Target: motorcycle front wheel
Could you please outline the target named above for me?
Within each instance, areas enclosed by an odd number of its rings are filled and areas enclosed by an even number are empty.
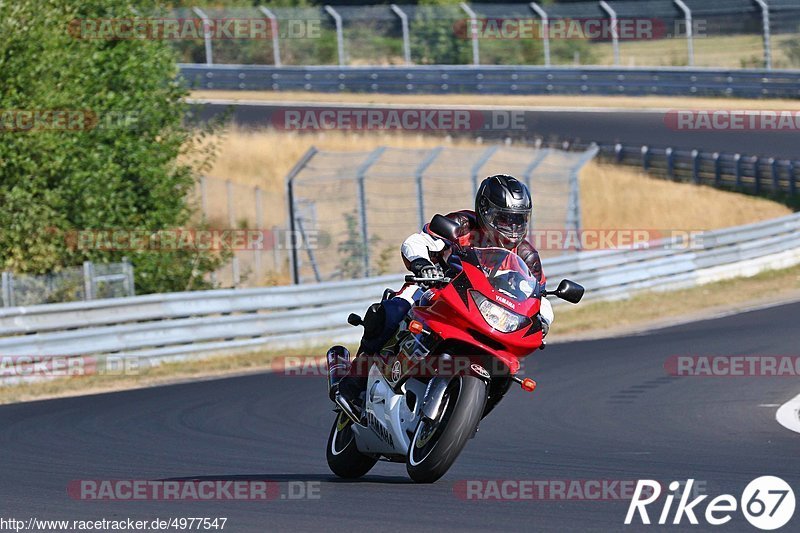
[[[409,476],[417,483],[431,483],[443,476],[452,465],[475,430],[482,417],[487,397],[487,389],[484,382],[474,376],[466,375],[455,377],[448,385],[437,420],[422,419],[418,425],[410,444],[406,463]]]
[[[346,415],[340,412],[335,420],[329,437],[326,456],[329,467],[333,473],[339,477],[350,479],[358,478],[364,475],[376,464],[377,460],[358,451],[355,440],[355,436],[352,430],[352,423]]]

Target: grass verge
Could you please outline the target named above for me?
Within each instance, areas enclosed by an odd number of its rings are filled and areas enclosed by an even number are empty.
[[[737,278],[690,289],[668,292],[646,292],[624,301],[598,302],[575,306],[559,307],[551,338],[556,341],[572,334],[587,335],[591,332],[608,334],[609,326],[623,334],[626,328],[666,325],[669,319],[685,318],[689,315],[698,319],[718,313],[724,309],[754,303],[754,294],[770,294],[772,298],[785,297],[800,293],[800,265],[787,269],[767,271],[748,278]],[[117,376],[101,375],[58,379],[52,381],[0,387],[0,403],[4,404],[39,399],[80,395],[149,387],[173,383],[271,370],[275,359],[282,356],[324,355],[326,345],[314,348],[289,350],[267,350],[239,355],[210,357],[202,360],[173,362],[141,369],[137,375]],[[324,391],[323,376],[311,378],[320,380],[320,391]]]

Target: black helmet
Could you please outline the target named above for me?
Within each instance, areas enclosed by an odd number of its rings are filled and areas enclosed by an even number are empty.
[[[482,181],[476,196],[475,209],[480,224],[491,232],[498,242],[504,246],[511,247],[518,245],[527,234],[528,223],[532,208],[531,196],[526,185],[512,176],[500,174],[488,177]]]

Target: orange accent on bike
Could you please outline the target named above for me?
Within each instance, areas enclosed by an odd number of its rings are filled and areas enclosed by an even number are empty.
[[[529,392],[533,392],[535,389],[537,385],[536,381],[530,378],[525,378],[521,383],[521,388],[526,391]]]
[[[422,323],[418,321],[414,320],[412,320],[409,324],[408,328],[410,332],[416,335],[421,333],[424,331],[424,327]]]

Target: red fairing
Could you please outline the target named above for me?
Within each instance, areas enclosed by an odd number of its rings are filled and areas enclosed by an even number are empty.
[[[511,373],[516,373],[519,369],[519,359],[527,356],[540,347],[543,340],[541,328],[536,326],[541,303],[538,298],[529,298],[523,301],[516,301],[493,288],[481,269],[471,264],[463,263],[463,271],[459,276],[466,276],[469,284],[453,282],[441,289],[434,289],[430,305],[414,308],[415,317],[444,340],[457,340],[474,346],[477,353],[487,353],[497,358],[507,365]],[[516,331],[505,333],[495,329],[487,323],[471,295],[471,291],[477,291],[494,303],[514,313],[528,318],[528,322]]]

